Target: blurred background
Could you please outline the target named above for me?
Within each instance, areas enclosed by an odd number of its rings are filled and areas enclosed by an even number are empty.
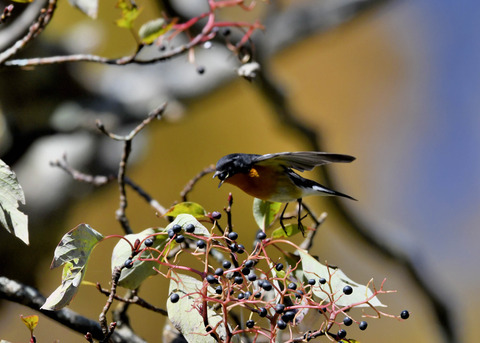
[[[362,342],[462,342],[480,334],[474,319],[479,300],[474,295],[479,287],[479,254],[480,155],[480,125],[478,91],[480,83],[478,23],[479,4],[474,1],[317,1],[260,3],[253,13],[226,12],[222,15],[231,20],[265,18],[266,30],[255,37],[269,77],[284,93],[290,110],[309,128],[318,133],[317,142],[324,151],[349,154],[358,157],[352,164],[327,166],[337,190],[351,195],[360,201],[340,200],[340,206],[385,248],[410,261],[429,291],[446,304],[456,337],[448,337],[421,289],[403,264],[380,252],[352,229],[332,199],[310,198],[305,201],[318,213],[330,213],[317,237],[312,253],[339,267],[355,281],[366,284],[372,276],[377,283],[387,277],[386,287],[398,293],[381,297],[387,312],[397,315],[404,309],[411,310],[411,318],[403,323],[392,319],[369,320],[369,330],[351,333]],[[93,127],[97,117],[115,132],[126,133],[154,107],[168,100],[166,119],[152,124],[134,140],[131,162],[127,174],[166,207],[180,200],[179,191],[203,168],[232,152],[255,153],[312,150],[312,141],[291,126],[283,124],[271,102],[262,94],[258,80],[250,83],[235,76],[236,58],[215,41],[212,48],[196,49],[195,65],[188,62],[186,55],[158,65],[116,67],[83,63],[33,68],[29,70],[3,69],[0,81],[0,102],[2,114],[1,158],[14,168],[26,194],[31,236],[29,247],[2,231],[0,274],[37,286],[46,296],[59,285],[61,270],[48,270],[55,246],[63,234],[83,221],[104,234],[122,233],[114,215],[118,205],[118,189],[113,183],[98,189],[74,182],[63,172],[48,165],[66,153],[69,163],[88,173],[103,174],[115,172],[121,155],[121,145],[102,136]],[[25,51],[25,56],[44,56],[91,51],[111,58],[133,53],[135,44],[126,31],[113,25],[119,15],[112,2],[100,4],[98,20],[91,20],[62,1],[52,22],[41,37]],[[218,191],[216,182],[207,177],[201,180],[189,197],[211,211],[224,209],[229,191],[234,194],[234,228],[248,240],[254,236],[251,198],[227,184]],[[15,342],[27,342],[29,333],[17,316],[35,314],[34,310],[2,301],[0,305],[0,338]],[[135,231],[167,224],[139,197],[131,191],[127,213]],[[85,279],[108,286],[112,240],[96,248]],[[158,326],[165,318],[137,308],[131,308],[132,325],[142,337],[151,342],[160,342]],[[69,307],[90,318],[97,319],[106,299],[94,289],[85,285]],[[83,338],[42,315],[36,333],[38,341],[84,342]],[[161,278],[151,278],[142,288],[142,296],[161,307],[165,303],[165,284]],[[175,10],[186,16],[202,12],[191,2],[175,2]],[[157,17],[162,8],[139,2],[144,8],[141,21]],[[321,173],[310,173],[311,177],[322,183]],[[202,76],[195,71],[199,65],[206,69]],[[4,36],[8,26],[0,31],[0,44]]]

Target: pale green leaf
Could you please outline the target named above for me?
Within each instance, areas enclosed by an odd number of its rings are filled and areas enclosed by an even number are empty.
[[[149,21],[141,26],[139,30],[139,36],[143,43],[150,44],[154,42],[156,38],[157,38],[165,32],[164,26],[166,21],[162,18],[159,18]]]
[[[17,238],[21,239],[24,243],[29,244],[28,225],[28,217],[18,209],[18,203],[25,204],[25,197],[22,189],[18,181],[14,172],[0,159],[0,226],[4,227],[9,233],[14,234]]]
[[[304,250],[299,249],[303,272],[306,279],[317,279],[322,277],[330,281],[323,285],[317,283],[313,288],[314,295],[325,301],[329,301],[327,293],[333,295],[332,298],[336,305],[341,307],[350,306],[357,303],[363,302],[367,299],[373,296],[373,292],[365,286],[357,283],[349,278],[339,269],[328,267],[322,264]],[[377,297],[374,297],[368,301],[370,305],[376,307],[381,306],[385,306],[379,301]],[[353,294],[347,295],[343,294],[343,288],[347,285],[351,286],[353,290]],[[365,304],[356,305],[356,307],[369,307],[369,305],[365,303]]]
[[[253,204],[253,214],[258,227],[264,231],[268,228],[275,219],[282,205],[281,203],[275,202],[266,201],[256,198],[255,197]]]
[[[94,19],[97,17],[98,7],[98,0],[69,0],[69,3],[73,6],[77,8],[82,12],[88,16]]]
[[[139,15],[141,11],[140,10],[137,6],[133,6],[130,1],[126,0],[118,0],[117,5],[117,7],[121,9],[121,18],[117,20],[116,21],[117,26],[124,28],[131,29],[133,28],[133,24]]]
[[[62,275],[62,283],[47,299],[41,308],[45,310],[58,310],[69,304],[77,292],[85,274],[88,260],[93,249],[99,241],[103,239],[102,235],[86,224],[81,224],[64,235],[55,250],[51,268],[54,268],[64,264]]]
[[[286,237],[287,238],[295,235],[302,232],[299,229],[298,224],[288,224],[284,226],[286,227],[284,228],[280,227],[276,229],[273,231],[271,236],[273,239],[277,239]]]
[[[158,263],[151,261],[141,261],[137,258],[135,258],[132,268],[124,268],[121,273],[118,285],[125,288],[132,289],[138,288],[143,281],[149,277],[158,274],[153,268],[158,267]],[[161,231],[150,228],[136,234],[125,235],[125,237],[133,246],[136,240],[144,241],[149,235],[154,241],[152,248],[159,250],[163,249],[168,239],[166,234],[152,236],[152,235]],[[115,267],[124,265],[125,261],[132,255],[132,247],[122,238],[113,249],[111,264],[112,272]],[[140,257],[145,258],[152,256],[149,251],[145,251]],[[142,243],[141,249],[145,247],[144,243]]]
[[[168,298],[167,305],[168,317],[173,324],[183,335],[188,343],[213,343],[217,341],[206,332],[203,319],[199,311],[199,305],[201,301],[200,292],[204,286],[203,282],[187,275],[181,274],[173,274],[179,278],[179,282],[170,279],[169,294],[176,293],[180,296],[180,300],[174,304]],[[207,315],[210,327],[214,327],[223,320],[222,316],[211,309],[207,307]],[[224,323],[221,323],[216,331],[222,341],[226,340],[226,335]],[[214,291],[209,285],[207,291],[213,297]],[[234,336],[234,341],[238,341],[238,337]]]
[[[197,203],[193,202],[184,202],[177,204],[170,208],[165,215],[165,216],[174,217],[174,218],[181,214],[189,214],[195,217],[200,219],[205,217],[207,213],[203,207]]]

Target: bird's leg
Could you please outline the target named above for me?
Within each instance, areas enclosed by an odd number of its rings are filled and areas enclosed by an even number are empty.
[[[288,205],[288,201],[285,205],[285,206],[280,216],[280,224],[285,233],[287,233],[284,223],[283,224],[284,215]]]
[[[302,233],[303,237],[304,235],[304,228],[302,222],[301,222],[303,218],[301,217],[302,203],[302,198],[298,198],[300,199],[297,199],[298,205],[298,214],[297,218],[298,222],[298,228]]]

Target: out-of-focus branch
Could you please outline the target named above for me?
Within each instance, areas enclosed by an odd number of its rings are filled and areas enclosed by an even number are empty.
[[[0,298],[23,305],[39,312],[59,323],[73,330],[82,334],[91,333],[94,339],[100,340],[104,337],[99,323],[91,319],[85,317],[69,309],[65,308],[58,311],[48,311],[39,309],[45,302],[46,298],[35,288],[4,277],[0,277]],[[114,343],[145,343],[145,341],[136,335],[130,330],[125,330],[123,327],[122,330],[116,329],[111,338]]]

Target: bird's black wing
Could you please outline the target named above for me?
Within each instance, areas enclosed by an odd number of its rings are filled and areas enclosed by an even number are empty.
[[[260,165],[283,165],[283,166],[301,171],[312,170],[314,167],[330,163],[346,163],[354,161],[355,157],[347,155],[310,151],[305,151],[301,152],[285,152],[261,155],[257,157],[254,157],[252,163]]]

